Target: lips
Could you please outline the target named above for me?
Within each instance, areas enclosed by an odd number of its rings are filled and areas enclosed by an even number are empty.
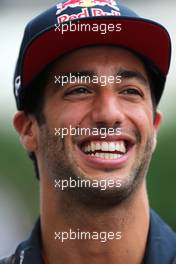
[[[99,137],[92,137],[84,138],[84,139],[80,141],[78,145],[81,152],[89,161],[98,162],[103,162],[107,164],[109,163],[120,162],[126,159],[129,151],[135,143],[135,139],[131,137],[126,135],[120,136],[114,136],[108,137],[108,136],[104,139],[103,139]]]

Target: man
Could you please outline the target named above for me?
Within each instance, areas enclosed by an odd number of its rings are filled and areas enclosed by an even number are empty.
[[[156,109],[163,91],[166,78],[169,69],[171,45],[168,33],[162,26],[152,21],[142,19],[129,9],[113,1],[68,1],[58,4],[31,21],[26,28],[15,73],[14,87],[18,111],[14,118],[14,125],[20,136],[21,142],[33,160],[40,183],[40,192],[41,210],[40,217],[29,239],[19,245],[14,255],[0,263],[37,264],[45,263],[54,264],[70,263],[74,264],[91,263],[97,264],[101,263],[136,264],[142,263],[153,264],[167,264],[176,263],[176,235],[149,207],[146,189],[146,176],[151,157],[155,149],[157,134],[161,121],[161,113]]]

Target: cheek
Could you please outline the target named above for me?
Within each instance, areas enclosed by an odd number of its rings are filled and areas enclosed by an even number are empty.
[[[84,102],[73,102],[57,100],[57,103],[53,102],[50,107],[46,107],[45,112],[46,114],[49,127],[58,127],[62,128],[71,126],[74,127],[78,126],[85,118],[87,115],[90,109],[90,105]]]
[[[143,107],[135,105],[134,107],[130,107],[126,113],[129,119],[133,124],[139,131],[142,137],[147,137],[152,134],[153,134],[154,127],[153,120],[153,113],[152,109],[146,106]]]

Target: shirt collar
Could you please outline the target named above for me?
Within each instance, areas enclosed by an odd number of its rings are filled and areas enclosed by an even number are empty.
[[[146,248],[146,251],[143,263],[146,264],[176,264],[176,235],[166,223],[152,210],[150,210],[150,226],[148,236],[148,240]]]
[[[39,218],[36,223],[28,240],[25,241],[21,243],[18,247],[16,251],[17,261],[17,263],[22,264],[43,264],[43,261],[41,251],[42,246],[41,245],[41,235],[40,222],[40,218]]]

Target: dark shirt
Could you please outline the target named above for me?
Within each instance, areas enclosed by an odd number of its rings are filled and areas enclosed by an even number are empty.
[[[144,256],[143,264],[176,264],[176,235],[166,223],[164,223],[162,219],[151,209],[150,216],[150,225],[148,237],[148,241],[146,247],[145,258]],[[18,246],[16,251],[14,255],[7,260],[0,260],[0,264],[10,263],[8,264],[44,264],[43,259],[41,254],[40,223],[40,218],[34,227],[34,228],[29,239],[23,242]]]

